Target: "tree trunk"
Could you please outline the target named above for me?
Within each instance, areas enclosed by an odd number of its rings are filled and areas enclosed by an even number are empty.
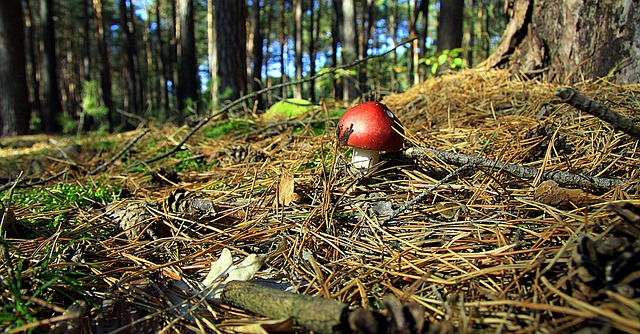
[[[490,67],[509,65],[514,69],[526,74],[543,74],[548,81],[570,83],[580,80],[597,78],[610,75],[614,82],[622,84],[638,83],[640,78],[640,7],[637,1],[628,0],[618,1],[572,0],[568,1],[552,0],[539,1],[531,0],[516,0],[510,12],[510,19],[500,44],[495,51],[482,65]]]
[[[260,1],[254,1],[253,4],[252,18],[253,34],[253,52],[252,59],[253,57],[252,68],[252,91],[256,92],[262,89],[262,73],[263,57],[264,37],[261,30],[260,13]],[[262,95],[255,96],[257,103],[257,110],[264,110],[264,103]]]
[[[229,0],[216,0],[216,23],[218,62],[217,74],[220,85],[219,93],[226,99],[235,100],[239,98],[247,92],[247,80],[246,39],[246,31],[247,5],[245,1]]]
[[[213,0],[207,0],[207,46],[208,58],[210,81],[209,85],[211,97],[211,104],[216,108],[219,104],[218,96],[219,86],[217,75],[217,54],[216,41],[217,39],[215,27],[215,6]]]
[[[280,14],[280,34],[279,38],[280,48],[280,61],[281,79],[281,83],[283,86],[286,81],[286,70],[285,55],[287,50],[286,46],[287,44],[286,35],[285,14],[287,0],[283,0],[281,9]],[[281,94],[280,94],[283,99],[287,99],[287,89],[284,85],[281,89]]]
[[[179,0],[179,27],[180,31],[179,36],[179,52],[180,66],[179,77],[177,89],[178,101],[178,108],[181,113],[186,106],[187,100],[191,100],[195,106],[198,98],[199,80],[197,73],[197,63],[195,42],[194,21],[194,7],[193,0]]]
[[[322,0],[317,0],[317,8],[322,9],[317,11],[316,12],[315,0],[309,0],[310,18],[310,39],[308,47],[308,51],[310,60],[309,65],[309,76],[312,78],[316,75],[316,66],[317,48],[316,41],[318,40],[321,20],[321,13],[324,9],[323,5]],[[310,101],[316,101],[315,79],[311,79],[310,78],[309,87],[309,97]]]
[[[294,14],[294,35],[295,59],[295,81],[302,81],[303,51],[303,44],[302,19],[303,21],[302,12],[303,14],[302,4],[303,0],[293,0]],[[303,94],[303,83],[299,83],[294,86],[294,98],[302,98]]]
[[[123,86],[124,92],[123,96],[124,100],[124,110],[131,114],[136,115],[138,114],[137,105],[137,97],[136,68],[135,41],[129,27],[129,23],[127,5],[127,0],[120,0],[119,5],[121,30],[122,34],[123,46],[126,51],[124,54],[124,61],[126,65],[126,70],[123,77],[124,84]],[[123,119],[123,124],[127,124],[126,118]],[[122,117],[127,117],[123,113]]]
[[[441,52],[445,50],[450,50],[462,47],[462,33],[463,11],[464,0],[441,0],[440,5],[440,12],[437,36],[437,51]]]
[[[95,22],[98,51],[100,65],[101,85],[103,104],[108,110],[107,116],[109,124],[110,131],[113,131],[115,126],[115,120],[114,116],[115,112],[114,104],[112,94],[112,90],[111,67],[110,63],[107,39],[105,32],[106,27],[103,15],[103,5],[102,0],[93,0],[95,15]]]
[[[331,54],[332,66],[339,66],[338,51],[338,46],[342,41],[342,23],[343,19],[342,6],[342,0],[333,0],[333,7],[335,11],[335,17],[332,21],[332,26],[331,41],[332,45],[331,49]],[[334,92],[334,98],[340,100],[343,98],[343,91],[342,87],[343,79],[332,75],[333,86]]]
[[[41,105],[40,82],[38,73],[39,73],[37,50],[37,41],[35,35],[35,26],[33,12],[31,8],[31,3],[29,0],[25,0],[25,25],[28,30],[28,45],[27,50],[29,57],[30,71],[28,71],[28,85],[30,88],[29,92],[31,105],[31,115],[40,115],[42,109]]]
[[[357,33],[355,21],[355,0],[342,0],[342,64],[351,64],[358,58],[357,41]],[[358,89],[356,85],[355,77],[345,75],[343,82],[343,99],[349,101],[357,97],[358,93]]]
[[[171,22],[168,28],[169,38],[169,54],[168,71],[171,82],[172,91],[174,92],[179,85],[178,64],[178,47],[177,43],[178,39],[178,33],[179,23],[177,17],[176,0],[168,0],[171,17]],[[174,99],[173,109],[175,109],[177,104]]]
[[[42,130],[46,133],[56,133],[61,131],[61,127],[59,123],[59,116],[62,109],[57,72],[55,31],[54,20],[54,4],[53,0],[40,0],[40,16],[41,22],[43,47],[42,54],[42,71],[41,75],[43,88],[43,108],[41,116],[41,124]]]
[[[162,34],[161,15],[161,8],[160,1],[156,0],[155,21],[156,19],[156,40],[155,47],[156,59],[158,82],[160,89],[160,105],[163,110],[166,117],[169,112],[169,102],[167,80],[167,70],[165,64],[164,49],[163,45],[164,45]]]
[[[19,0],[1,0],[0,5],[0,59],[3,59],[0,63],[0,136],[6,136],[26,134],[29,128],[29,121],[30,113],[28,101],[28,91],[26,77],[26,70],[24,40],[24,26],[22,8]]]

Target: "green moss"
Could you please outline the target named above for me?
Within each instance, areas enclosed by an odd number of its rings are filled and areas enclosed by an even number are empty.
[[[315,108],[315,107],[312,103],[306,100],[300,99],[287,99],[287,100],[278,102],[273,105],[264,113],[263,118],[264,120],[269,121],[280,119],[288,119],[295,118]]]
[[[231,119],[224,123],[220,123],[204,128],[203,131],[204,136],[208,138],[215,138],[226,135],[232,132],[237,131],[242,131],[247,130],[252,122],[248,120],[242,119]]]

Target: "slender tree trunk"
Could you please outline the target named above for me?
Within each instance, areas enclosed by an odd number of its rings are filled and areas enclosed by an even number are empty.
[[[165,65],[164,46],[164,42],[162,33],[161,14],[161,8],[160,1],[156,0],[155,18],[156,22],[156,40],[155,47],[156,59],[158,83],[160,90],[160,105],[163,110],[165,120],[170,109],[169,101],[167,79],[167,69]]]
[[[115,127],[115,111],[112,93],[112,89],[111,68],[109,56],[107,37],[105,33],[105,23],[103,15],[103,5],[102,0],[93,0],[95,14],[96,40],[97,38],[98,51],[100,66],[101,85],[103,104],[108,110],[107,116],[109,124],[110,131],[113,131]]]
[[[266,49],[266,54],[264,58],[264,68],[267,70],[266,75],[266,84],[267,88],[270,88],[272,84],[272,80],[269,74],[270,64],[271,57],[272,55],[270,51],[271,39],[272,34],[268,33],[265,35],[266,43],[265,41]],[[267,31],[273,31],[275,26],[275,20],[267,20],[267,25],[266,27]],[[273,17],[275,12],[275,5],[269,5],[267,11],[267,17]],[[266,105],[269,106],[273,104],[273,94],[266,94]]]
[[[218,95],[219,87],[217,75],[217,63],[218,65],[216,42],[217,39],[215,25],[215,9],[214,0],[207,0],[207,30],[208,52],[210,83],[211,104],[215,109],[219,104]]]
[[[342,43],[342,64],[348,64],[353,63],[358,58],[357,41],[357,33],[355,17],[355,0],[342,0],[342,13],[343,17],[342,24],[342,34],[343,38]],[[358,88],[356,85],[356,77],[346,76],[343,82],[343,99],[349,101],[357,97],[358,93]]]
[[[408,63],[408,72],[407,72],[410,85],[414,85],[419,82],[418,67],[418,41],[414,40],[410,45],[409,49],[407,53]],[[408,22],[409,38],[417,38],[416,25],[416,19],[417,17],[416,12],[417,4],[417,0],[412,0],[411,5],[408,6]]]
[[[262,71],[263,57],[264,37],[261,30],[260,11],[260,1],[254,1],[253,4],[252,18],[253,36],[253,45],[252,80],[252,91],[255,92],[262,89]],[[264,101],[262,95],[256,96],[257,107],[260,111],[264,109]]]
[[[126,67],[123,78],[124,100],[124,110],[131,114],[136,115],[138,114],[137,90],[136,73],[137,62],[135,48],[135,41],[130,28],[127,5],[127,0],[120,0],[119,4],[120,18],[120,22],[124,49],[126,50],[124,60]],[[123,113],[123,124],[129,124],[126,121],[126,117]]]
[[[218,64],[217,73],[220,84],[220,89],[219,93],[226,99],[235,100],[244,95],[247,91],[247,73],[246,32],[247,6],[245,1],[229,0],[217,0],[216,5],[216,24],[218,59]]]
[[[53,0],[40,0],[40,16],[42,31],[42,70],[41,76],[43,87],[43,108],[41,116],[41,121],[42,130],[46,133],[56,133],[62,131],[58,119],[62,109],[57,72],[56,49],[56,45],[54,19],[54,4]]]
[[[294,14],[294,25],[295,63],[295,81],[302,81],[303,51],[303,39],[302,28],[303,0],[293,0]],[[294,98],[302,98],[303,94],[303,83],[299,83],[294,86]]]
[[[316,11],[315,2],[316,0],[309,0],[310,18],[310,39],[308,47],[309,59],[310,59],[309,66],[309,76],[312,78],[316,75],[316,66],[317,48],[316,41],[318,40],[321,18],[321,10]],[[310,101],[316,101],[316,95],[315,80],[316,79],[311,79],[309,83],[309,97]],[[322,0],[317,0],[318,8],[324,8]]]
[[[335,17],[332,23],[332,35],[331,33],[332,51],[331,55],[332,65],[334,67],[339,65],[338,52],[338,45],[342,43],[343,37],[342,25],[343,19],[342,0],[333,0],[333,7],[335,11]],[[335,79],[335,76],[332,78],[333,82],[334,95],[335,99],[342,100],[344,96],[343,95],[343,79],[341,78]]]
[[[81,75],[84,81],[91,81],[91,19],[92,13],[90,13],[90,0],[82,0],[83,12],[83,30],[82,34],[83,38],[82,45],[83,47],[82,58]]]
[[[169,65],[168,71],[171,82],[172,91],[176,93],[176,87],[180,86],[179,85],[178,64],[178,45],[179,23],[177,17],[176,0],[167,0],[169,4],[169,7],[171,15],[171,22],[168,29],[169,35]],[[177,108],[177,103],[174,103],[173,108]],[[181,110],[177,112],[180,114]]]
[[[286,83],[286,68],[285,57],[287,49],[286,45],[287,45],[286,35],[285,14],[287,0],[283,0],[281,9],[280,14],[280,36],[279,40],[280,44],[280,56],[281,78],[281,84]],[[286,100],[287,97],[287,88],[283,86],[281,89],[281,97]]]
[[[415,17],[416,25],[420,22],[421,28],[417,30],[418,44],[419,51],[418,58],[423,58],[427,56],[427,48],[426,41],[428,36],[429,18],[429,13],[428,9],[429,5],[429,0],[420,0],[418,7],[416,9],[416,15]],[[425,80],[426,75],[425,71],[421,69],[419,65],[417,65],[418,69],[419,81]]]
[[[142,87],[141,91],[144,97],[142,101],[146,100],[145,105],[154,110],[158,110],[161,106],[159,102],[159,94],[160,88],[155,80],[145,80],[145,78],[150,78],[153,76],[158,76],[157,66],[154,66],[154,60],[152,48],[152,32],[151,28],[153,13],[153,8],[149,6],[146,10],[147,18],[145,22],[145,29],[142,31],[145,48],[145,68],[143,73],[139,74],[140,84]]]
[[[194,7],[193,0],[179,0],[179,20],[180,24],[179,45],[179,51],[180,67],[178,84],[177,88],[178,98],[178,108],[182,113],[187,105],[187,100],[191,100],[197,108],[199,85],[199,79],[197,73],[197,63],[195,42],[194,21]]]
[[[390,9],[389,20],[390,27],[391,43],[390,47],[394,49],[397,45],[398,35],[397,22],[398,10],[398,6],[396,2]],[[396,72],[393,68],[389,71],[391,78],[391,90],[395,93],[398,89],[398,82]],[[393,58],[393,66],[398,66],[398,57],[397,50],[394,50],[392,54]]]
[[[25,23],[28,33],[28,44],[27,51],[29,56],[30,70],[28,76],[30,84],[27,85],[31,88],[29,91],[30,95],[31,115],[41,115],[42,105],[40,86],[38,61],[39,57],[37,54],[37,45],[36,32],[33,13],[30,0],[25,0]]]
[[[8,136],[24,134],[28,133],[30,113],[28,102],[28,91],[26,77],[25,50],[24,45],[24,26],[22,8],[19,0],[1,0],[0,5],[0,59],[3,59],[0,63],[0,136]]]

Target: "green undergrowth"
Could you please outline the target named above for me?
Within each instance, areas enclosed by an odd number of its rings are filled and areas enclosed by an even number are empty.
[[[254,122],[246,119],[242,119],[229,119],[228,121],[214,124],[203,129],[202,132],[205,137],[213,139],[226,135],[233,132],[243,132],[248,131],[250,127]]]
[[[21,231],[12,231],[23,235],[26,230],[36,230],[58,228],[60,223],[68,219],[74,210],[79,207],[87,209],[103,206],[120,198],[122,187],[116,183],[111,184],[105,183],[93,183],[85,185],[75,184],[58,184],[47,187],[36,186],[22,189],[14,189],[11,193],[8,189],[0,194],[3,203],[17,209],[23,209],[22,216],[15,217],[19,223],[14,225],[20,226]],[[10,226],[4,226],[9,230]]]

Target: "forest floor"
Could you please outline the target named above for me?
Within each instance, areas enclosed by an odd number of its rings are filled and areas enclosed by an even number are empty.
[[[638,141],[590,114],[578,111],[553,94],[560,86],[516,78],[506,71],[465,71],[428,80],[402,94],[387,96],[381,101],[394,111],[405,127],[405,151],[383,155],[381,163],[365,172],[349,168],[350,149],[336,146],[335,129],[340,110],[323,104],[293,119],[274,118],[268,122],[258,115],[231,120],[213,120],[187,140],[180,150],[154,162],[144,162],[174,148],[191,128],[184,126],[143,129],[110,136],[61,137],[33,136],[1,139],[0,176],[4,179],[2,189],[0,323],[7,331],[123,333],[164,332],[228,332],[327,331],[323,324],[334,320],[314,303],[325,297],[348,305],[328,331],[407,332],[455,333],[508,332],[640,332],[640,151]],[[620,86],[603,80],[574,84],[572,88],[629,118],[640,118],[640,85]],[[273,289],[257,293],[251,298],[266,305],[277,303],[275,314],[225,295],[224,277],[242,278],[313,298],[304,299],[293,313],[276,313],[288,308]],[[367,311],[355,316],[357,306]]]

